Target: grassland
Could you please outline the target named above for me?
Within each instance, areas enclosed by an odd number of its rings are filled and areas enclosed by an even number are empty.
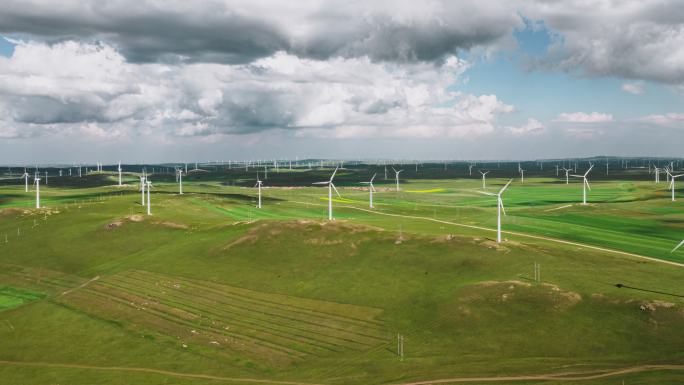
[[[368,209],[368,192],[357,183],[378,171],[371,168],[342,169],[336,180],[343,197],[333,199],[335,222],[326,222],[327,190],[309,186],[312,181],[324,180],[330,170],[270,172],[263,191],[263,209],[257,210],[253,176],[241,169],[190,173],[184,180],[184,195],[179,196],[172,175],[153,175],[152,216],[145,216],[134,174],[127,174],[125,187],[116,187],[107,173],[78,178],[50,178],[52,184],[41,189],[45,209],[32,209],[34,194],[24,192],[19,180],[4,179],[0,190],[0,384],[175,383],[249,383],[255,380],[327,384],[394,384],[437,379],[587,373],[648,365],[684,365],[684,267],[666,263],[684,263],[684,251],[669,253],[684,236],[684,190],[676,191],[683,201],[671,202],[665,183],[655,185],[644,171],[630,170],[593,179],[588,206],[579,205],[581,184],[555,178],[555,169],[530,173],[523,184],[516,180],[505,195],[504,244],[495,244],[496,201],[482,194],[480,177],[468,176],[466,168],[443,171],[438,167],[407,171],[399,192],[394,191],[394,181],[378,176],[373,210]],[[584,379],[530,378],[498,383],[545,381],[549,383],[638,384],[684,382],[684,369],[657,369]],[[497,191],[511,173],[502,169],[491,172],[487,191]],[[396,334],[404,335],[404,360],[396,356]],[[533,280],[533,264],[541,264],[541,282]]]

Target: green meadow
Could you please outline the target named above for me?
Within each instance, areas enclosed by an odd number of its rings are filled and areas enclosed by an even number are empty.
[[[464,164],[444,171],[439,164],[404,171],[398,192],[393,178],[384,179],[382,167],[356,166],[338,171],[335,183],[342,196],[333,195],[333,222],[327,221],[327,188],[310,185],[328,178],[333,169],[269,171],[262,191],[263,209],[256,209],[255,170],[210,168],[185,175],[182,196],[172,174],[152,173],[151,216],[142,205],[136,170],[127,170],[122,188],[111,173],[50,179],[48,186],[41,186],[42,209],[35,209],[35,191],[25,192],[22,180],[6,177],[0,180],[0,384],[240,384],[249,383],[360,384],[463,383],[635,384],[684,383],[684,249],[670,252],[684,237],[684,188],[677,187],[675,203],[665,182],[656,185],[645,169],[618,170],[607,176],[597,169],[590,176],[589,205],[581,205],[582,185],[577,178],[567,183],[552,170],[527,171],[524,184],[516,177],[504,194],[503,243],[496,244],[496,198],[482,194],[482,181],[475,168],[471,176]],[[489,173],[484,191],[497,192],[515,173],[512,165]],[[369,192],[363,184],[377,171],[373,209],[368,207]],[[403,357],[398,354],[398,335],[403,339]]]

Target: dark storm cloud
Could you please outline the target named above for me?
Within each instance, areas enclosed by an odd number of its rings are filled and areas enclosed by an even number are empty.
[[[359,3],[335,4],[310,2],[289,6],[276,2],[260,2],[260,7],[251,7],[242,1],[164,2],[119,0],[106,2],[94,1],[63,1],[57,6],[53,1],[4,1],[0,15],[0,33],[29,35],[50,41],[65,39],[101,39],[114,44],[132,62],[174,61],[244,63],[282,51],[318,59],[326,59],[333,56],[354,57],[365,56],[382,61],[430,61],[442,59],[446,55],[481,44],[490,44],[509,35],[519,19],[514,10],[502,6],[489,12],[477,12],[473,5],[461,4],[458,8],[441,2],[416,8],[430,10],[424,13],[408,10],[400,18],[393,14],[393,9]]]

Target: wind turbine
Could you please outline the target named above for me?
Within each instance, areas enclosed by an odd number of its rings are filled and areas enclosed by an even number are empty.
[[[36,208],[40,208],[40,181],[41,179],[37,176],[35,177],[34,178],[34,183],[36,186]]]
[[[28,182],[29,174],[25,171],[23,175],[22,176],[25,180],[25,192],[28,192]]]
[[[333,183],[333,179],[338,169],[339,168],[336,168],[328,181],[319,182],[315,182],[312,184],[321,185],[327,185],[328,187],[328,220],[333,220],[332,211],[332,190],[334,189],[338,196],[341,197],[341,196]]]
[[[593,168],[594,167],[593,163],[588,170],[582,175],[576,175],[574,174],[570,176],[583,178],[583,205],[586,205],[587,203],[586,199],[587,195],[587,187],[590,191],[591,190],[587,177],[587,176]]]
[[[565,174],[566,181],[566,185],[569,184],[569,173],[572,169],[565,168],[561,168],[564,170]]]
[[[374,178],[376,177],[377,173],[375,173],[372,177],[370,181],[366,182],[360,182],[363,184],[367,184],[369,185],[369,189],[370,197],[369,206],[370,208],[374,208],[373,203],[373,192],[375,191],[373,183]]]
[[[482,172],[484,171],[478,170],[482,175],[482,189],[484,190],[486,187],[486,175],[491,171]]]
[[[145,206],[145,184],[146,178],[143,174],[143,176],[140,176],[141,192],[141,205],[144,206]]]
[[[183,173],[182,168],[181,170],[180,167],[177,171],[179,182],[179,195],[183,195],[182,175]]]
[[[399,185],[399,173],[403,171],[404,170],[400,170],[398,171],[392,167],[392,171],[393,169],[395,173],[396,187],[396,191],[398,192],[400,190]]]
[[[262,198],[261,194],[262,182],[259,178],[259,175],[257,171],[257,175],[255,187],[259,188],[258,189],[258,203],[257,208],[262,208]]]
[[[151,209],[150,196],[150,192],[152,184],[151,181],[150,181],[146,179],[145,184],[146,182],[147,190],[147,215],[151,215]]]
[[[521,168],[520,167],[519,171],[521,175],[521,183],[524,183],[524,174],[525,170]]]
[[[654,166],[655,179],[655,183],[659,183],[660,168]]]
[[[122,186],[122,174],[121,161],[119,161],[118,164],[118,185],[121,186]]]
[[[675,199],[675,179],[679,177],[684,176],[684,174],[674,175],[667,171],[668,174],[670,178],[671,198],[671,199],[674,203]]]
[[[502,196],[503,193],[511,183],[513,179],[510,179],[506,185],[496,194],[484,191],[479,192],[486,195],[495,196],[497,197],[497,243],[501,243],[501,213],[503,212],[504,215],[506,215],[503,203]]]

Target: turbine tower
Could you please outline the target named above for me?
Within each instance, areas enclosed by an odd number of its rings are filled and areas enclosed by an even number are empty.
[[[180,167],[177,171],[178,178],[179,184],[179,195],[183,195],[182,175],[183,173],[182,168],[181,170]]]
[[[521,168],[520,167],[519,171],[521,175],[521,183],[524,183],[524,174],[525,170]]]
[[[339,198],[341,196],[333,183],[333,180],[338,168],[336,168],[328,181],[319,182],[315,182],[312,184],[319,185],[327,185],[328,187],[328,220],[333,220],[332,203],[332,190],[334,189]]]
[[[587,187],[590,191],[591,190],[587,177],[587,176],[593,168],[595,166],[592,164],[588,170],[582,175],[576,175],[574,174],[570,176],[583,178],[583,203],[581,204],[586,205],[587,203],[586,199],[587,197]]]
[[[118,164],[118,186],[122,186],[122,174],[121,161],[119,161]]]
[[[35,177],[34,178],[34,183],[36,187],[36,208],[40,208],[40,181],[41,179],[37,176]]]
[[[376,177],[377,173],[375,173],[372,177],[370,181],[366,182],[360,182],[363,184],[368,184],[369,186],[369,191],[370,195],[369,206],[370,208],[374,208],[373,203],[373,192],[375,191],[373,183],[374,178]]]
[[[483,191],[479,192],[486,195],[495,196],[497,197],[497,243],[501,243],[501,213],[503,212],[504,215],[506,215],[503,203],[502,196],[503,193],[511,183],[513,179],[510,179],[502,189],[496,194],[488,192]]]
[[[143,174],[143,176],[140,176],[140,180],[141,188],[140,187],[141,193],[141,205],[144,206],[145,206],[145,184],[146,178]]]
[[[147,215],[151,215],[151,211],[150,192],[152,184],[151,181],[150,181],[146,179],[145,184],[146,182],[147,190]]]
[[[255,187],[259,188],[258,189],[258,203],[257,208],[262,208],[262,197],[261,192],[262,186],[262,182],[259,178],[259,175],[257,171],[257,174]]]

